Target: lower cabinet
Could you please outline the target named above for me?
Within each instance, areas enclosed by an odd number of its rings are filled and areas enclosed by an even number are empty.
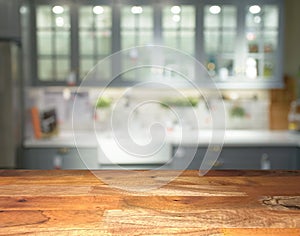
[[[297,169],[300,170],[300,148],[297,148]]]
[[[217,160],[213,163],[211,163],[213,169],[253,169],[257,170],[262,169],[266,169],[291,170],[300,169],[299,162],[300,158],[298,154],[300,154],[296,147],[224,147],[221,152]],[[206,154],[207,148],[203,147],[198,147],[195,154],[195,148],[191,147],[173,147],[173,161],[170,165],[170,169],[199,169],[202,162]],[[195,157],[192,160],[191,155]],[[211,160],[207,159],[205,160],[208,162]]]
[[[79,151],[75,148],[23,148],[23,154],[20,161],[20,168],[29,169],[98,169],[97,150],[96,148],[83,148],[79,149]]]
[[[96,148],[82,148],[78,150],[75,148],[27,148],[23,149],[23,154],[19,163],[19,167],[25,169],[137,169],[199,169],[207,151],[207,147],[188,147],[190,146],[181,147],[173,146],[173,157],[169,163],[164,165],[131,165],[109,166],[99,166]],[[253,169],[257,170],[262,169],[270,169],[293,170],[300,169],[300,149],[295,147],[246,147],[223,147],[222,151],[216,162],[211,163],[213,169]],[[208,162],[213,160],[205,160]]]

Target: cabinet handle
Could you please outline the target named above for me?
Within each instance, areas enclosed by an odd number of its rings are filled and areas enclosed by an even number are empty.
[[[261,169],[263,170],[267,170],[271,169],[271,163],[269,157],[267,153],[263,153],[261,157]]]
[[[69,148],[59,148],[57,152],[59,154],[65,154],[69,153],[70,149],[69,151]]]
[[[213,163],[213,167],[218,168],[218,167],[222,167],[224,164],[224,162],[220,161],[216,160],[218,161],[215,161],[214,165]]]
[[[62,157],[58,155],[54,157],[53,160],[53,168],[56,169],[62,169]]]
[[[214,145],[210,147],[209,150],[209,151],[214,152],[220,152],[221,151],[221,147],[218,145]]]
[[[180,146],[176,151],[174,157],[177,158],[183,158],[185,156],[186,152],[184,148],[180,148]]]

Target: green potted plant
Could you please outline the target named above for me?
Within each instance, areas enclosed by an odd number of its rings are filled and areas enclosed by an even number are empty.
[[[192,97],[188,97],[186,98],[182,98],[176,99],[178,98],[172,99],[166,99],[162,100],[161,105],[161,106],[166,108],[173,107],[183,107],[181,108],[188,107],[195,107],[197,106],[199,101],[198,98]]]
[[[237,129],[242,129],[248,125],[248,119],[247,119],[249,115],[247,113],[245,109],[245,108],[240,105],[236,104],[235,104],[230,108],[229,112],[229,116],[232,128]]]
[[[96,111],[95,110],[96,120],[99,122],[104,122],[109,118],[111,111],[112,98],[111,100],[110,98],[101,96],[101,97],[98,98],[95,105]]]
[[[174,124],[181,124],[181,126],[184,126],[188,128],[195,128],[198,126],[197,113],[195,109],[198,106],[199,100],[197,97],[185,97],[183,98],[168,98],[161,101],[161,105],[163,108],[172,109],[174,113],[175,111],[176,117],[177,118],[171,122]]]

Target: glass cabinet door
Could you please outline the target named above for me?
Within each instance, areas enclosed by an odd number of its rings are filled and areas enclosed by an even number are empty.
[[[81,81],[89,73],[98,62],[111,54],[112,50],[112,11],[110,6],[95,5],[85,5],[79,7],[79,25],[78,29],[79,39],[79,73]],[[101,80],[106,80],[110,78],[111,74],[111,65],[107,65],[97,68],[97,78]],[[108,63],[109,60],[103,60]]]
[[[237,7],[232,5],[206,5],[204,9],[204,27],[203,31],[204,39],[204,43],[205,59],[206,67],[210,76],[218,80],[226,80],[233,77],[236,73],[235,69],[236,65],[236,61],[235,61],[237,50]]]
[[[253,79],[257,78],[260,79],[269,79],[274,77],[277,57],[278,44],[278,40],[279,14],[278,7],[273,5],[248,5],[245,10],[246,12],[246,25],[245,29],[246,51],[245,74],[246,78]]]
[[[77,78],[84,79],[98,62],[115,52],[123,49],[122,58],[117,59],[112,63],[108,60],[104,60],[104,64],[95,70],[92,76],[96,76],[96,84],[102,86],[98,82],[111,80],[113,69],[125,69],[124,73],[119,78],[121,84],[115,83],[111,86],[130,85],[135,82],[155,78],[172,83],[178,80],[182,81],[182,75],[175,72],[180,67],[182,74],[189,74],[195,82],[199,82],[199,86],[210,86],[206,78],[210,77],[222,88],[261,88],[268,89],[282,86],[282,13],[281,0],[248,0],[240,1],[234,0],[218,1],[198,0],[182,1],[119,1],[76,1],[76,5],[64,1],[59,5],[55,5],[51,0],[33,1],[35,12],[32,18],[32,30],[37,32],[28,38],[37,44],[32,46],[33,52],[31,57],[34,62],[32,67],[33,77],[37,79],[40,84],[66,84],[72,70],[76,70],[76,83],[81,82]],[[159,45],[166,46],[170,54],[159,58],[164,64],[164,69],[159,68],[141,67],[142,63],[151,64],[148,53],[139,53],[136,46]],[[210,76],[200,76],[194,64],[186,65],[179,63],[171,52],[170,48],[201,60]]]
[[[164,57],[164,63],[166,68],[169,68],[164,70],[164,75],[163,79],[169,83],[174,84],[178,83],[187,82],[194,79],[195,64],[193,63],[185,64],[187,63],[179,64],[178,61],[178,57],[181,53],[191,55],[189,56],[195,57],[196,55],[195,47],[196,27],[196,5],[173,5],[165,5],[162,9],[162,30],[161,34],[162,38],[162,45],[170,48],[173,50],[166,50]],[[177,73],[178,70],[182,73]],[[178,52],[174,52],[178,50]],[[189,61],[193,61],[192,59]],[[184,75],[183,77],[182,72]]]
[[[172,5],[170,6],[165,6],[162,11],[163,16],[162,19],[162,39],[163,45],[180,50],[193,56],[195,55],[195,27],[196,23],[195,16],[195,6],[189,5]]]
[[[52,81],[65,81],[70,72],[70,11],[69,7],[64,5],[60,6],[42,5],[38,5],[36,9],[36,23],[37,51],[37,76],[39,80],[47,82]]]
[[[127,82],[141,80],[145,80],[148,75],[149,77],[149,68],[137,68],[141,61],[147,61],[147,55],[140,55],[135,47],[141,46],[152,45],[154,44],[154,7],[150,5],[126,5],[121,8],[120,18],[121,26],[120,24],[121,36],[121,50],[125,49],[128,53],[122,53],[122,68],[126,70],[126,72],[122,74],[122,80]]]

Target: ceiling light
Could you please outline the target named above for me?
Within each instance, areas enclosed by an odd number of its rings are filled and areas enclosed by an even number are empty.
[[[173,15],[172,20],[175,22],[179,22],[181,18],[180,19],[180,15]]]
[[[256,14],[260,13],[261,9],[261,7],[257,5],[253,5],[249,7],[249,12],[252,14]]]
[[[52,8],[52,12],[56,14],[62,14],[64,12],[64,8],[61,6],[55,6]]]
[[[143,10],[141,6],[134,6],[131,8],[131,12],[134,14],[140,14],[144,11]]]
[[[178,14],[182,11],[181,10],[180,6],[172,6],[171,8],[171,12],[174,14]]]
[[[212,6],[209,8],[210,13],[213,14],[219,14],[221,11],[221,7],[216,5]]]
[[[103,7],[101,6],[94,6],[93,9],[93,13],[98,15],[103,13],[104,11]]]

